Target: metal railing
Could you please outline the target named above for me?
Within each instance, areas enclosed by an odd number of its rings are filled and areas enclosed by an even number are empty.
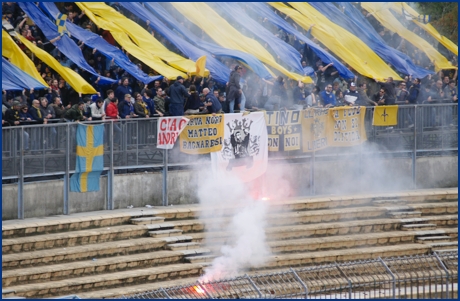
[[[317,266],[285,270],[280,272],[250,276],[246,275],[233,278],[203,283],[196,282],[185,285],[159,289],[122,297],[121,299],[265,299],[370,299],[378,298],[393,299],[457,299],[458,267],[458,252],[438,254],[383,258],[369,260],[330,264]]]
[[[315,195],[314,180],[315,161],[352,157],[374,156],[376,151],[383,156],[394,156],[412,158],[412,173],[413,187],[416,188],[416,157],[437,154],[456,154],[458,150],[458,104],[432,104],[430,105],[402,105],[398,111],[398,125],[391,127],[378,127],[372,125],[373,107],[366,107],[365,127],[368,139],[363,145],[349,148],[337,148],[331,147],[311,153],[305,153],[301,150],[278,152],[269,152],[269,160],[287,159],[311,163],[310,194]],[[23,218],[22,196],[24,182],[36,180],[44,176],[52,176],[64,179],[64,214],[68,214],[69,177],[75,171],[76,157],[76,123],[56,123],[52,124],[6,127],[2,128],[2,183],[18,182],[18,218]],[[163,170],[163,205],[167,205],[167,172],[169,168],[184,167],[197,164],[199,158],[210,158],[206,155],[188,155],[180,152],[178,144],[171,150],[165,151],[156,147],[157,118],[142,119],[115,120],[87,122],[91,124],[103,123],[105,127],[104,144],[104,171],[108,179],[107,204],[106,208],[113,209],[113,179],[115,172],[120,173],[142,169]],[[365,146],[370,144],[379,146],[370,152],[366,152]]]

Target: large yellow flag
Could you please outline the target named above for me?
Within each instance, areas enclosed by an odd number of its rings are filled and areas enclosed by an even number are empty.
[[[390,126],[397,125],[398,117],[398,105],[391,105],[389,106],[378,106],[374,108],[373,123],[374,126]]]
[[[439,42],[443,45],[449,50],[456,55],[458,55],[458,46],[456,45],[446,37],[441,35],[430,23],[426,24],[418,21],[417,18],[413,18],[412,21],[427,32]],[[390,2],[389,4],[392,10],[401,15],[403,14],[403,9],[411,15],[415,17],[419,16],[418,12],[411,7],[407,4],[403,2]]]
[[[274,3],[270,2],[269,4],[282,12],[286,14],[302,27],[307,30],[314,24],[311,32],[322,44],[348,64],[360,74],[364,76],[381,80],[391,77],[396,80],[402,80],[399,75],[378,56],[378,55],[356,36],[331,21],[310,5],[304,2],[288,2],[294,9],[288,7],[281,3]]]
[[[312,79],[309,77],[297,74],[288,70],[276,62],[275,58],[270,54],[266,48],[254,39],[249,38],[242,34],[228,23],[227,21],[218,14],[206,3],[188,2],[171,2],[171,5],[175,7],[180,13],[204,31],[218,44],[226,48],[237,50],[252,54],[259,60],[282,73],[288,77],[297,80],[307,83],[312,83]]]
[[[206,56],[201,56],[203,57],[198,58],[196,62],[196,75],[203,77],[205,76],[205,70],[206,60]]]
[[[12,39],[6,31],[2,29],[2,55],[9,59],[12,64],[16,66],[47,87],[49,87],[48,85],[41,76],[37,70],[34,64]]]
[[[41,49],[29,41],[24,37],[22,35],[18,35],[17,38],[33,53],[42,61],[48,66],[57,72],[76,92],[86,94],[94,94],[98,92],[77,73],[71,69],[63,66],[51,55],[47,52]]]
[[[430,60],[430,61],[434,62],[436,72],[443,69],[457,69],[450,62],[429,43],[422,38],[411,31],[405,28],[391,12],[388,7],[388,3],[374,2],[361,2],[361,6],[370,13],[385,27],[391,31],[397,33],[404,39],[425,53]]]

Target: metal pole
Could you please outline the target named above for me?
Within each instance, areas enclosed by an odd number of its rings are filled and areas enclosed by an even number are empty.
[[[18,183],[18,219],[24,219],[24,195],[23,197],[24,191],[24,155],[23,151],[24,143],[23,138],[24,132],[23,134],[24,129],[22,126],[20,129],[20,134],[21,134],[19,138],[20,144],[20,153]],[[14,149],[14,147],[11,148]]]
[[[167,299],[171,299],[171,298],[164,288],[160,288],[161,291],[166,295]]]
[[[196,287],[197,286],[204,291],[206,295],[209,299],[213,299],[211,295],[209,294],[205,288],[206,287],[201,286],[201,284],[198,280],[196,283]]]
[[[110,152],[109,161],[110,159],[107,181],[107,210],[114,210],[113,189],[114,168],[113,164],[114,160],[113,161],[114,153],[113,149],[114,147],[114,129],[113,131],[114,125],[112,120],[110,123],[110,146]]]
[[[417,107],[418,106],[414,105],[414,141],[412,157],[412,175],[413,185],[413,189],[416,189],[417,185],[416,180],[416,167],[417,147]]]
[[[342,275],[344,277],[345,277],[348,283],[349,287],[349,299],[352,299],[352,282],[349,280],[347,276],[342,270],[337,263],[336,261],[335,264],[336,267]]]
[[[163,179],[162,196],[163,194],[162,205],[164,206],[168,206],[168,183],[167,179],[168,175],[168,151],[167,149],[163,149],[163,172],[162,170],[163,175]]]
[[[315,180],[314,182],[315,174],[315,150],[313,150],[313,151],[310,158],[310,185],[311,195],[315,195]]]
[[[439,257],[437,253],[438,252],[433,252],[440,265],[445,272],[446,274],[446,294],[445,298],[448,299],[449,297],[449,273],[447,269],[442,261]]]
[[[63,207],[64,215],[68,215],[69,213],[69,202],[70,180],[70,153],[71,155],[70,146],[70,123],[67,123],[66,128],[67,128],[66,133],[66,158],[65,165],[64,186],[64,190]]]
[[[253,287],[257,292],[259,295],[260,300],[262,298],[262,294],[258,287],[256,285],[250,277],[249,277],[246,273],[245,276]]]
[[[396,278],[395,276],[386,264],[382,259],[381,257],[378,257],[378,259],[382,264],[393,279],[392,287],[393,289],[393,299],[396,299]]]
[[[305,299],[309,298],[308,297],[308,288],[307,286],[300,277],[295,271],[292,267],[290,269],[297,281],[299,281],[304,288],[305,290]]]

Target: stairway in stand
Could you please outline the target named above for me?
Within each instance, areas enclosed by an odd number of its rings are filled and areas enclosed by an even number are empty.
[[[33,219],[6,221],[2,222],[2,273],[3,297],[47,298],[75,294],[82,298],[112,298],[156,289],[193,283],[220,253],[220,246],[233,243],[232,233],[212,225],[230,223],[235,208],[229,206],[224,217],[218,218],[212,215],[215,208],[201,208],[198,204],[168,207],[136,208]],[[458,249],[458,196],[457,189],[433,189],[389,194],[321,197],[288,199],[271,203],[268,215],[268,226],[265,230],[271,254],[263,266],[249,270],[248,274],[263,273],[294,267],[384,257],[447,252]]]

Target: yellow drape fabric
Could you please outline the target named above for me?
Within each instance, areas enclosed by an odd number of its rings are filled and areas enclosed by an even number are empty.
[[[431,24],[425,24],[414,19],[412,21],[427,32],[439,42],[443,45],[449,50],[456,55],[458,55],[458,46],[446,37],[441,35]],[[402,8],[410,14],[415,17],[420,14],[407,4],[403,2],[390,2],[390,8],[394,11],[400,15],[402,15]]]
[[[10,60],[11,63],[19,68],[44,85],[44,86],[49,87],[48,85],[41,76],[37,70],[34,64],[13,40],[9,34],[4,30],[2,28],[2,55]]]
[[[48,66],[54,70],[65,79],[65,80],[76,92],[86,94],[94,94],[98,92],[77,73],[71,69],[63,66],[52,56],[50,54],[36,46],[32,43],[22,36],[17,36],[20,40],[31,52]]]
[[[300,80],[306,83],[312,83],[312,79],[289,71],[277,63],[271,54],[258,42],[243,35],[229,24],[226,20],[219,15],[210,7],[204,3],[180,2],[181,3],[172,2],[171,5],[175,7],[179,12],[196,25],[207,33],[215,42],[224,47],[245,52],[253,55],[261,61],[279,71],[288,77],[296,80]]]
[[[414,33],[406,29],[404,25],[400,23],[396,17],[389,11],[389,4],[380,2],[361,2],[361,6],[370,13],[385,27],[390,30],[399,34],[404,39],[425,53],[428,57],[434,63],[436,72],[442,69],[454,69],[457,67],[454,66],[429,43]]]
[[[391,77],[396,80],[401,80],[398,74],[390,67],[361,40],[346,30],[332,22],[307,3],[289,3],[294,9],[287,6],[281,3],[268,3],[273,7],[286,14],[302,27],[308,30],[312,24],[315,24],[311,31],[312,35],[316,38],[330,50],[348,64],[359,73],[367,77],[374,78],[381,80]]]
[[[116,32],[118,36],[122,33],[127,34],[132,41],[137,45],[137,47],[143,50],[143,55],[136,48],[129,50],[126,48],[131,54],[140,59],[142,58],[135,56],[137,55],[144,57],[144,54],[153,55],[166,62],[171,66],[185,73],[195,74],[196,68],[195,62],[191,60],[184,58],[177,54],[169,50],[154,37],[137,23],[125,17],[109,6],[101,2],[77,2],[77,5],[86,12],[90,12],[92,14],[93,18],[96,17],[97,21],[104,24],[104,28],[110,31],[114,37],[116,39],[112,31]],[[172,70],[166,70],[160,71],[157,66],[155,69],[161,74],[169,78],[174,79],[179,75],[186,77],[184,74],[168,75],[161,72],[169,72]],[[205,70],[205,74],[209,75],[209,70]],[[124,43],[128,43],[125,38]],[[102,19],[107,22],[102,22]]]

